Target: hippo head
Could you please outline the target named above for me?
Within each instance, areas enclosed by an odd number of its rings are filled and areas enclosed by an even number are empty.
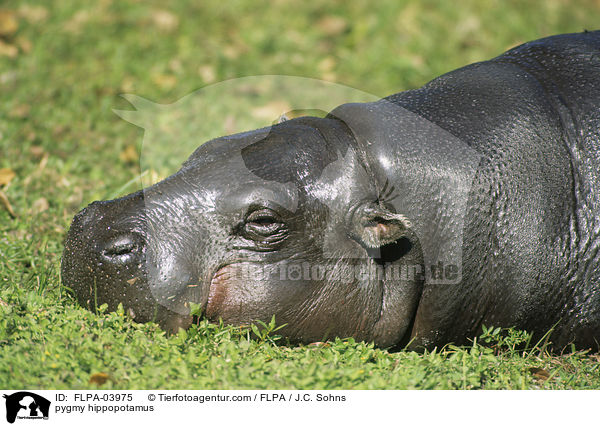
[[[200,146],[175,175],[142,191],[115,200],[92,203],[75,217],[66,240],[62,266],[62,282],[73,290],[80,303],[91,308],[105,303],[114,310],[120,302],[136,321],[158,321],[166,330],[191,325],[190,303],[201,304],[205,317],[231,324],[246,324],[259,320],[267,322],[274,316],[278,324],[287,324],[279,332],[294,341],[311,342],[337,336],[372,341],[381,346],[394,346],[408,337],[424,281],[420,273],[423,259],[419,241],[408,219],[395,210],[390,200],[394,197],[394,187],[371,170],[367,156],[346,124],[331,116],[326,118],[301,117],[259,130],[216,139]]]

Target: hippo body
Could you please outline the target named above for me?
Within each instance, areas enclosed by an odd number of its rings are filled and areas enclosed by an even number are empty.
[[[149,188],[116,200],[93,203],[75,217],[66,241],[61,275],[83,306],[105,303],[113,310],[120,302],[137,321],[157,320],[167,329],[190,325],[189,302],[200,303],[207,318],[237,325],[274,317],[285,326],[280,332],[294,341],[310,342],[338,336],[372,341],[383,347],[398,347],[410,342],[412,348],[430,348],[452,342],[461,344],[480,333],[481,324],[526,329],[539,338],[552,329],[550,339],[558,349],[572,342],[579,348],[597,348],[600,334],[600,31],[554,36],[521,45],[490,61],[473,64],[441,76],[421,88],[399,93],[373,103],[341,105],[324,118],[300,117],[266,128],[213,140],[200,146],[176,174]]]

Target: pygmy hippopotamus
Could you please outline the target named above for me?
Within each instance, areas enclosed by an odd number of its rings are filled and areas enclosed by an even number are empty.
[[[204,317],[234,325],[274,319],[285,326],[278,332],[296,342],[313,342],[338,336],[373,342],[380,347],[436,347],[450,342],[463,343],[480,332],[482,324],[528,330],[538,339],[548,332],[555,347],[597,348],[600,334],[600,31],[554,36],[523,44],[489,61],[472,64],[442,76],[415,90],[405,91],[374,102],[342,104],[324,117],[297,117],[265,128],[211,140],[198,148],[175,174],[143,190],[115,200],[94,202],[75,216],[67,237],[62,262],[62,278],[82,305],[92,308],[106,302],[111,310],[120,304],[137,321],[156,321],[169,330],[191,325],[190,302],[201,306]]]

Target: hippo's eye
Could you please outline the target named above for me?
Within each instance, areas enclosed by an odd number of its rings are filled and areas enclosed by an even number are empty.
[[[264,209],[256,210],[252,212],[246,217],[244,229],[247,236],[253,239],[258,239],[263,240],[266,242],[275,242],[285,237],[285,225],[274,211],[266,208]]]
[[[247,216],[245,221],[247,225],[262,227],[271,227],[277,225],[281,223],[278,217],[275,212],[269,209],[260,209],[252,212]]]
[[[277,223],[274,217],[268,216],[262,216],[257,218],[250,221],[248,222],[256,225],[265,226],[269,226],[275,223]]]

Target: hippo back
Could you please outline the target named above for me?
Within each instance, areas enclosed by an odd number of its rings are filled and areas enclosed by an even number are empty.
[[[469,196],[463,239],[462,282],[457,285],[426,285],[413,330],[416,345],[432,346],[440,342],[464,342],[465,336],[477,334],[481,325],[514,326],[534,331],[534,336],[540,337],[554,327],[551,339],[560,346],[574,341],[581,347],[597,346],[595,338],[600,326],[600,31],[550,37],[517,47],[492,60],[474,64],[441,76],[419,89],[400,93],[383,99],[415,113],[449,132],[478,152],[482,156]],[[376,159],[378,146],[374,144],[370,149]],[[399,176],[404,171],[397,169],[387,173]]]

